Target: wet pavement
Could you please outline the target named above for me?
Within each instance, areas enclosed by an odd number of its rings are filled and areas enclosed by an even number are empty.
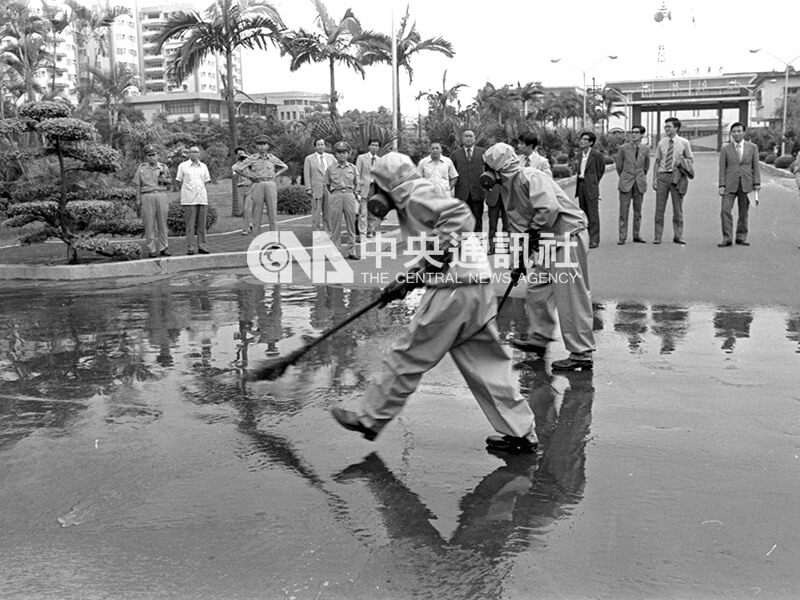
[[[327,412],[333,406],[353,407],[383,353],[411,316],[419,296],[369,313],[328,343],[321,344],[277,382],[241,383],[240,370],[256,359],[287,353],[373,299],[376,289],[329,286],[264,286],[246,275],[232,273],[124,283],[23,285],[4,288],[0,327],[0,595],[4,598],[257,598],[334,599],[445,598],[498,599],[547,598],[796,598],[800,529],[800,308],[602,298],[595,306],[596,372],[553,375],[548,362],[565,354],[557,342],[545,363],[528,362],[528,356],[513,350],[519,387],[534,409],[543,450],[538,456],[505,458],[489,454],[482,443],[491,430],[449,357],[427,375],[403,413],[373,444],[337,426]],[[512,297],[498,320],[505,339],[526,326],[521,301]]]

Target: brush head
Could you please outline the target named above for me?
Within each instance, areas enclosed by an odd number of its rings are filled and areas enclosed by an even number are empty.
[[[280,357],[263,361],[257,363],[246,372],[246,378],[248,381],[269,380],[275,380],[281,377],[289,367],[300,359],[308,349],[304,347],[291,353],[284,357]]]

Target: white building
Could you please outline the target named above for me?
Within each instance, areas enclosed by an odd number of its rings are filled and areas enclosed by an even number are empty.
[[[226,69],[224,56],[209,55],[197,69],[179,84],[174,84],[166,79],[166,70],[168,62],[177,52],[182,42],[174,40],[166,43],[161,52],[156,52],[156,41],[170,12],[178,10],[193,10],[192,4],[161,4],[139,7],[138,14],[140,51],[139,70],[142,76],[141,94],[180,93],[192,92],[197,93],[220,94],[222,87],[222,77]],[[237,51],[234,55],[234,89],[242,89],[241,53]]]

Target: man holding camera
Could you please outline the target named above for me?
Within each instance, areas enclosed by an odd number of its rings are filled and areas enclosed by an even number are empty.
[[[170,256],[168,249],[168,233],[167,220],[169,200],[166,192],[171,182],[171,176],[167,165],[158,161],[157,147],[148,144],[144,150],[147,162],[140,164],[134,176],[134,183],[141,208],[142,219],[144,224],[146,242],[150,259],[159,256]]]

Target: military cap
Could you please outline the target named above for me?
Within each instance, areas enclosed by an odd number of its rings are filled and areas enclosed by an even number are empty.
[[[157,153],[157,147],[151,144],[149,144],[144,147],[144,154],[146,155],[152,153]]]
[[[333,148],[334,153],[340,151],[344,151],[348,152],[351,150],[350,146],[347,142],[341,141],[337,142],[336,142]]]
[[[255,143],[257,144],[261,144],[266,143],[271,145],[271,140],[269,136],[267,135],[261,134],[263,135],[258,135],[255,139]]]

